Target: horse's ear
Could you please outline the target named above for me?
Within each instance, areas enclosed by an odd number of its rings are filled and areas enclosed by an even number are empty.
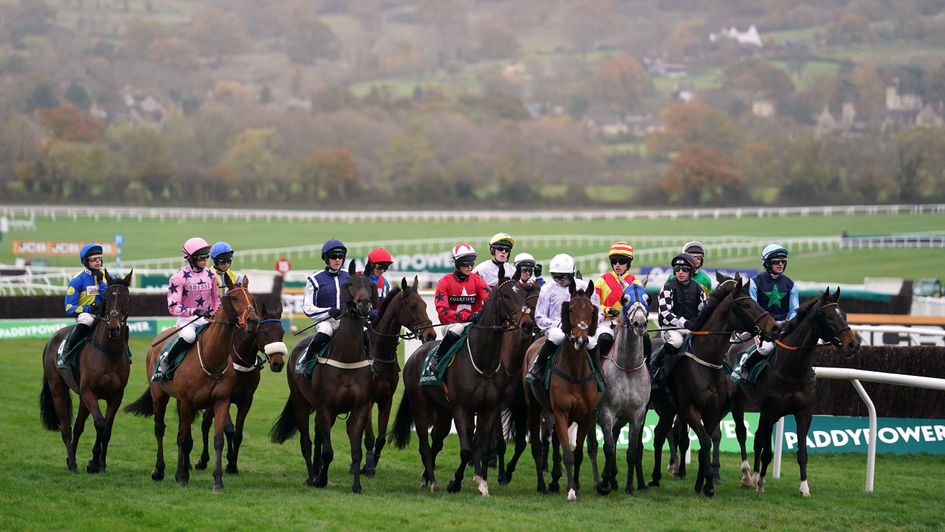
[[[418,289],[419,285],[419,281],[418,276],[415,275],[413,283],[413,287],[414,289]]]
[[[827,301],[830,296],[830,290],[829,285],[825,290],[825,291],[821,296],[821,301]]]
[[[351,276],[356,274],[356,264],[354,259],[352,259],[349,264],[348,272]]]
[[[569,302],[562,302],[561,305],[561,318],[560,316],[561,329],[565,336],[570,336],[571,332],[570,313],[570,306]]]
[[[283,307],[281,299],[280,299],[278,303],[271,310],[271,315],[274,316],[281,318],[283,313]]]
[[[401,290],[406,291],[406,290],[408,286],[407,282],[406,277],[403,277],[402,279],[401,286]]]
[[[265,302],[262,302],[261,305],[261,309],[260,307],[261,313],[258,315],[265,316],[267,313],[267,306]]]
[[[649,276],[647,275],[648,276],[644,277],[640,284],[644,289],[645,289],[649,281]]]
[[[520,267],[516,267],[515,272],[512,277],[513,280],[518,282],[521,278],[521,267],[519,266]]]
[[[224,274],[223,276],[224,284],[227,288],[228,290],[234,288],[234,285],[232,281],[229,276]]]
[[[742,279],[742,278],[739,272],[736,272],[733,278],[736,281],[741,281]]]
[[[591,322],[588,334],[591,337],[595,336],[597,331],[600,310],[597,306],[593,306],[593,314],[591,318]]]
[[[716,278],[718,283],[721,283],[725,281],[726,279],[725,277],[721,272],[717,270],[716,273]]]
[[[130,287],[131,282],[133,274],[133,267],[132,269],[124,278],[122,282],[122,284],[123,284]]]
[[[834,302],[838,302],[840,298],[840,288],[838,285],[838,288],[834,295],[833,296],[832,301]]]
[[[374,270],[374,266],[372,262],[368,261],[365,266],[363,271],[364,275],[368,276],[373,275]]]
[[[240,284],[244,289],[248,289],[249,287],[249,281],[248,276],[244,275],[243,274]]]
[[[588,281],[587,285],[584,290],[585,295],[589,298],[592,298],[595,290],[595,287],[593,283],[589,282]]]

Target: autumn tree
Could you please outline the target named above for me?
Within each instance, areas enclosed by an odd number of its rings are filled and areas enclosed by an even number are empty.
[[[150,19],[134,18],[127,22],[123,34],[123,40],[125,49],[136,58],[146,58],[148,54],[151,44],[155,41],[167,37],[167,30],[162,23]]]
[[[591,79],[591,93],[593,101],[606,106],[621,114],[633,111],[639,104],[644,94],[651,86],[649,79],[640,64],[630,56],[619,55],[602,61],[598,66]]]
[[[274,128],[249,128],[236,135],[220,162],[240,173],[242,180],[243,190],[249,193],[257,200],[272,200],[278,193],[278,182],[286,180],[285,170],[280,152],[282,138]]]
[[[746,196],[741,189],[743,182],[742,176],[738,173],[732,160],[723,153],[709,146],[694,144],[687,144],[681,148],[671,167],[660,181],[659,187],[667,197],[670,203],[692,205],[709,204],[713,205],[738,203]]]
[[[224,56],[240,53],[249,47],[248,35],[243,20],[233,13],[214,8],[207,8],[195,14],[186,30],[186,34],[191,41],[203,55],[213,57],[217,63],[221,62]]]
[[[53,136],[59,140],[75,142],[91,142],[98,139],[102,130],[102,124],[93,118],[87,115],[71,104],[38,110],[41,124],[52,132]]]
[[[725,69],[723,86],[728,90],[732,90],[755,97],[762,97],[771,99],[779,103],[786,101],[794,92],[795,86],[784,70],[761,58],[750,58],[738,62]]]
[[[583,60],[588,52],[592,51],[597,43],[611,32],[615,26],[617,17],[613,3],[609,0],[581,0],[569,4],[563,15],[563,31],[580,53]]]
[[[664,130],[647,136],[646,147],[649,156],[663,156],[687,144],[701,144],[729,154],[739,145],[739,132],[727,115],[700,102],[693,101],[675,104],[665,109],[662,114]]]
[[[349,151],[343,148],[322,149],[317,147],[302,161],[298,173],[298,179],[306,199],[318,202],[323,199],[334,200],[345,200],[352,193],[358,178],[358,172],[357,165]]]

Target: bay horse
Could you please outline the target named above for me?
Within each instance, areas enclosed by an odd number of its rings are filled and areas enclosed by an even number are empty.
[[[231,356],[235,329],[242,329],[253,335],[259,323],[259,317],[253,305],[252,297],[248,290],[249,280],[245,275],[240,284],[233,284],[229,277],[224,277],[228,292],[221,297],[221,304],[213,316],[208,326],[188,350],[181,364],[175,371],[171,380],[163,382],[149,382],[149,387],[139,399],[126,407],[125,411],[139,416],[154,417],[154,432],[157,443],[156,464],[151,476],[154,481],[164,480],[165,466],[163,440],[166,428],[164,418],[170,397],[177,398],[179,423],[178,430],[178,458],[175,479],[181,486],[188,485],[191,465],[190,454],[193,447],[192,423],[200,409],[212,409],[214,417],[214,439],[215,459],[213,491],[223,490],[222,471],[222,454],[224,443],[224,428],[229,409],[231,392],[235,380]],[[153,346],[148,352],[145,370],[149,381],[164,345],[176,336],[172,335]]]
[[[44,378],[39,402],[42,423],[45,428],[52,431],[59,430],[67,452],[66,464],[69,471],[77,472],[76,453],[79,439],[83,432],[87,418],[91,413],[96,433],[91,458],[85,467],[88,473],[106,472],[107,452],[114,420],[121,403],[130,372],[127,319],[129,311],[131,272],[122,279],[114,278],[105,270],[105,279],[108,286],[103,296],[105,307],[103,316],[95,316],[96,322],[90,340],[76,357],[77,370],[56,368],[56,357],[59,346],[76,326],[68,326],[58,330],[44,347],[43,356]],[[74,428],[70,427],[72,419],[72,402],[70,390],[79,396],[80,401]],[[104,417],[99,406],[99,400],[106,400],[106,411]]]
[[[518,328],[526,335],[535,327],[531,312],[526,303],[527,293],[513,276],[511,280],[502,275],[483,306],[464,344],[457,352],[451,366],[447,369],[443,386],[421,386],[419,380],[427,354],[436,343],[427,343],[420,346],[406,363],[403,372],[405,391],[397,413],[391,435],[397,448],[404,448],[408,444],[411,424],[415,426],[419,442],[419,450],[424,469],[421,477],[423,486],[429,486],[432,492],[439,490],[435,475],[435,462],[453,421],[456,425],[461,450],[460,463],[447,487],[449,493],[460,491],[467,464],[473,464],[475,471],[474,479],[481,495],[488,496],[487,465],[506,377],[501,370],[500,348],[505,332]],[[429,441],[431,424],[433,445]]]
[[[403,278],[400,286],[394,286],[381,304],[377,318],[368,331],[370,356],[374,362],[375,375],[371,383],[369,417],[373,411],[373,405],[378,404],[378,430],[376,438],[373,429],[373,424],[369,418],[365,428],[365,465],[362,472],[369,477],[374,476],[377,465],[386,442],[387,432],[394,395],[400,379],[400,367],[397,360],[397,348],[399,344],[401,327],[406,327],[410,332],[407,336],[417,337],[424,343],[434,341],[437,335],[428,316],[426,304],[418,291],[419,280],[415,275],[412,286]],[[364,271],[373,271],[366,267]]]
[[[613,489],[617,489],[616,439],[623,427],[629,423],[629,438],[626,456],[628,468],[625,492],[630,495],[634,492],[633,481],[635,472],[638,489],[647,489],[643,479],[642,456],[642,432],[650,397],[651,381],[644,355],[643,335],[647,335],[649,300],[643,285],[629,284],[622,297],[621,325],[616,330],[616,341],[612,354],[602,355],[601,370],[607,388],[601,395],[597,410],[597,421],[603,433],[605,461],[602,478],[598,483],[597,466],[597,447],[596,436],[592,431],[588,443],[588,455],[592,462],[596,488],[599,494],[606,495]]]
[[[261,320],[255,333],[251,334],[239,328],[234,335],[232,356],[233,360],[234,381],[231,393],[230,403],[238,408],[235,426],[228,415],[224,432],[227,447],[225,472],[229,474],[239,474],[238,458],[243,438],[244,423],[253,403],[254,396],[260,382],[262,366],[256,364],[257,353],[262,352],[272,372],[277,373],[282,371],[287,350],[284,340],[284,331],[281,320],[283,309],[280,301],[276,306],[270,309],[264,302],[261,306],[260,311]],[[209,433],[213,419],[213,411],[207,408],[204,412],[201,425],[202,441],[202,452],[194,468],[204,470],[209,462]]]
[[[842,350],[850,357],[858,352],[860,342],[849,326],[839,305],[840,288],[832,295],[828,287],[822,295],[801,305],[793,319],[785,324],[784,332],[769,357],[767,366],[762,369],[754,388],[738,387],[733,409],[744,410],[746,396],[758,407],[760,414],[754,441],[754,461],[751,482],[742,482],[745,487],[754,487],[759,493],[764,492],[766,472],[772,458],[772,428],[780,418],[787,415],[794,415],[798,439],[796,455],[800,471],[799,491],[804,498],[810,496],[807,474],[807,437],[816,400],[816,377],[812,368],[812,356],[820,339]],[[743,463],[743,473],[747,473],[747,463]]]
[[[719,278],[720,283],[710,295],[708,303],[696,321],[704,325],[691,336],[691,352],[686,352],[686,345],[681,349],[680,360],[676,370],[668,376],[671,398],[660,392],[653,394],[652,401],[659,415],[659,421],[654,432],[654,466],[650,486],[658,488],[661,477],[661,450],[677,414],[696,434],[700,443],[698,472],[696,476],[695,491],[711,498],[715,493],[711,460],[712,434],[718,426],[722,416],[729,408],[729,390],[723,368],[723,363],[729,338],[733,332],[749,332],[767,339],[775,338],[779,330],[776,321],[749,296],[749,285],[737,273],[734,279]],[[680,457],[677,475],[684,476],[685,462]]]
[[[561,328],[566,336],[559,355],[551,363],[551,377],[548,391],[537,385],[525,383],[525,397],[528,410],[529,437],[532,443],[532,454],[536,467],[538,493],[546,493],[546,488],[541,461],[540,430],[544,413],[550,413],[554,419],[555,434],[562,448],[568,484],[567,500],[576,501],[580,485],[579,480],[580,467],[583,460],[583,445],[588,432],[596,429],[594,424],[599,397],[598,385],[595,376],[595,370],[587,352],[588,341],[597,331],[599,308],[590,301],[594,291],[594,285],[589,282],[584,290],[577,290],[573,281],[570,286],[571,300],[561,304]],[[538,338],[528,349],[522,371],[523,383],[528,369],[547,339]],[[577,422],[577,432],[575,448],[571,448],[568,430],[572,422]]]
[[[309,377],[296,372],[296,362],[308,347],[314,335],[305,338],[296,345],[290,356],[287,377],[290,392],[286,403],[270,432],[273,443],[282,443],[296,432],[300,432],[300,449],[307,467],[307,486],[326,487],[328,479],[328,470],[334,454],[331,442],[331,430],[339,414],[349,413],[346,425],[350,443],[352,461],[350,470],[354,477],[351,492],[361,493],[363,488],[360,481],[363,431],[369,417],[372,361],[364,356],[364,324],[377,298],[377,287],[366,275],[356,272],[356,263],[352,260],[349,266],[350,279],[341,286],[342,297],[345,307],[339,327],[334,333],[327,357],[319,360]],[[309,435],[308,418],[315,410],[315,434],[314,447]]]

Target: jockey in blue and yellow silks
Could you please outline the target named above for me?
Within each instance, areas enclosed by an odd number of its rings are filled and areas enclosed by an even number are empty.
[[[227,289],[225,277],[228,277],[234,286],[241,282],[241,276],[231,271],[230,270],[234,253],[234,249],[226,242],[221,241],[212,245],[210,252],[210,257],[213,262],[213,267],[217,275],[217,279],[219,291],[221,297],[227,293]]]
[[[62,350],[63,354],[67,353],[80,341],[87,337],[93,328],[96,316],[100,313],[107,284],[102,271],[103,259],[103,247],[95,243],[88,243],[80,249],[80,259],[85,269],[74,276],[67,289],[64,302],[66,316],[76,317],[76,326],[69,339],[68,345]]]

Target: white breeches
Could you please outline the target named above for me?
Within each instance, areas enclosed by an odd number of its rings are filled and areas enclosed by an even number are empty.
[[[333,335],[336,330],[340,327],[340,319],[335,319],[329,318],[318,323],[315,328],[317,333],[321,333],[329,336],[329,337]]]
[[[183,317],[178,318],[177,325],[179,327],[184,326],[179,331],[179,335],[186,343],[193,343],[196,339],[196,329],[202,325],[208,323],[206,319],[201,317],[188,325],[183,326],[195,318],[192,317]]]
[[[464,330],[467,325],[466,323],[454,323],[449,325],[444,328],[444,337],[448,333],[453,333],[458,336],[462,335]]]
[[[684,339],[685,334],[687,334],[689,330],[682,329],[676,330],[663,331],[663,337],[664,341],[672,346],[677,349],[681,347]]]
[[[86,326],[91,327],[95,324],[95,319],[92,314],[83,312],[79,314],[76,318],[77,324],[85,325]]]
[[[548,341],[552,342],[554,345],[559,346],[566,340],[566,334],[558,327],[553,327],[543,331]],[[597,334],[593,336],[588,336],[588,342],[587,349],[594,349],[597,345],[597,338],[602,330],[598,328]]]

